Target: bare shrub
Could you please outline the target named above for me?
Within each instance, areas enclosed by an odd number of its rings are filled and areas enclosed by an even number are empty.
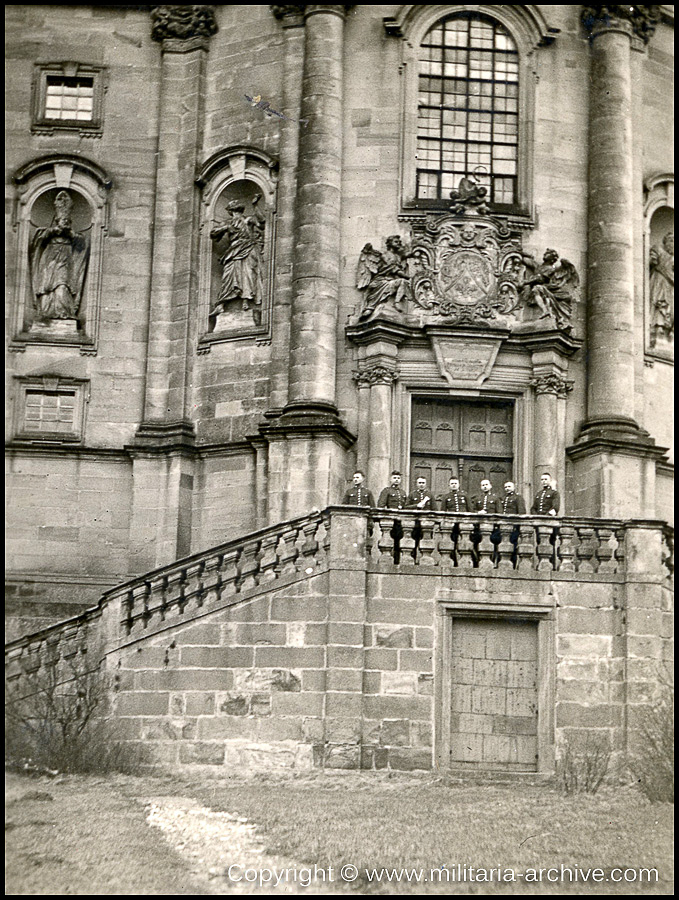
[[[114,771],[137,772],[142,764],[138,751],[133,751],[117,737],[115,723],[106,717],[107,680],[99,668],[88,668],[86,655],[80,654],[65,660],[47,660],[36,670],[27,674],[18,682],[10,682],[6,687],[5,726],[5,759],[10,767],[27,772],[102,773]]]
[[[595,794],[603,783],[608,772],[611,756],[610,742],[606,736],[589,734],[583,739],[566,738],[557,766],[557,778],[562,791],[567,794],[584,793]]]
[[[635,779],[641,790],[651,801],[674,802],[674,687],[671,674],[660,677],[660,692],[657,701],[642,711],[638,731],[638,750],[632,761],[631,768]]]

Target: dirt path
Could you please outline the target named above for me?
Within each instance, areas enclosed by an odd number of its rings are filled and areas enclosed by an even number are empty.
[[[157,793],[163,782],[119,776],[104,778],[63,777],[34,779],[8,774],[6,782],[6,894],[163,894],[323,893],[329,891],[322,883],[300,884],[289,878],[263,885],[250,879],[259,869],[276,873],[309,871],[297,862],[265,855],[257,828],[242,817],[207,809],[192,798]]]

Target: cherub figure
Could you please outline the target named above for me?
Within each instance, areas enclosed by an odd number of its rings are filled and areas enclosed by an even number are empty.
[[[572,305],[576,298],[575,290],[579,284],[579,277],[575,268],[568,260],[561,258],[555,250],[547,249],[540,264],[532,255],[522,254],[522,260],[528,272],[521,285],[521,296],[528,304],[537,306],[541,311],[541,318],[554,317],[558,329],[569,330],[571,326]]]
[[[364,246],[359,257],[356,286],[361,290],[365,290],[365,304],[360,314],[361,320],[370,317],[381,304],[392,301],[397,308],[402,309],[403,301],[411,298],[410,280],[407,262],[409,254],[399,235],[393,235],[386,238],[386,251],[383,253],[374,249],[370,242]]]

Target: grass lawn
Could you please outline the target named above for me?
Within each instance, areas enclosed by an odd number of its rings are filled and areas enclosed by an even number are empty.
[[[333,893],[438,893],[672,894],[672,805],[651,803],[630,788],[604,789],[595,796],[567,796],[545,786],[458,785],[423,774],[351,773],[274,774],[222,776],[94,777],[71,776],[53,781],[10,775],[7,782],[6,887],[9,894],[136,894],[231,893],[237,888],[225,880],[211,883],[205,892],[192,876],[192,864],[145,820],[144,798],[171,796],[195,799],[197,805],[237,814],[256,824],[265,844],[258,865],[270,858],[292,860],[296,866],[333,867]],[[429,870],[445,870],[456,874],[480,869],[525,872],[544,868],[543,882],[501,882],[499,873],[486,882],[432,881]],[[575,870],[603,869],[606,882],[568,881],[546,882],[546,869],[563,865]],[[422,869],[425,881],[377,882],[366,877],[366,869]],[[609,872],[614,868],[658,868],[659,882],[612,883]],[[342,884],[338,870],[347,863],[357,867],[359,876],[350,886]],[[222,847],[228,863],[231,845]],[[31,795],[47,792],[52,800]]]
[[[429,777],[405,776],[385,777],[357,774],[308,776],[294,781],[264,776],[243,783],[193,784],[191,793],[211,808],[238,812],[262,827],[267,838],[266,851],[336,870],[349,862],[363,872],[377,868],[421,868],[425,870],[460,867],[525,870],[562,866],[606,870],[644,867],[658,868],[659,883],[572,882],[551,883],[504,882],[454,884],[449,881],[400,884],[398,892],[435,893],[670,893],[673,874],[672,805],[651,803],[631,789],[605,789],[595,796],[581,795],[567,797],[548,787],[452,785]],[[385,892],[361,874],[354,885],[363,892]]]

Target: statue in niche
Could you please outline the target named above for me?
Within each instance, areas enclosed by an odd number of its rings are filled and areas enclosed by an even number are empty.
[[[673,340],[674,324],[674,239],[673,232],[668,232],[663,238],[660,246],[651,248],[649,261],[650,271],[649,289],[651,322],[650,327],[650,347],[656,346],[658,335],[667,340]]]
[[[577,299],[575,291],[579,284],[579,277],[575,268],[568,260],[561,258],[555,250],[547,249],[540,264],[532,255],[522,253],[522,261],[527,271],[520,285],[520,297],[528,306],[537,306],[541,312],[540,318],[553,317],[559,330],[571,330],[572,303]]]
[[[90,243],[88,235],[74,231],[72,218],[73,200],[67,191],[61,189],[54,200],[54,215],[50,226],[37,228],[30,241],[29,256],[36,315],[38,321],[49,324],[55,320],[75,320],[79,311],[90,252]]]
[[[225,221],[215,223],[209,235],[218,248],[220,265],[222,269],[221,284],[217,297],[210,309],[210,316],[217,317],[226,312],[228,306],[235,301],[245,312],[251,309],[255,325],[261,324],[261,311],[264,293],[264,244],[265,218],[257,207],[261,196],[257,195],[252,199],[253,215],[245,215],[246,204],[239,200],[230,201],[226,207],[229,218]]]
[[[383,253],[374,249],[370,242],[364,246],[359,257],[356,284],[359,290],[365,290],[365,302],[359,318],[363,320],[372,316],[377,308],[383,304],[390,302],[401,312],[405,312],[405,301],[411,298],[410,280],[407,261],[409,253],[398,234],[385,238],[386,251]]]

